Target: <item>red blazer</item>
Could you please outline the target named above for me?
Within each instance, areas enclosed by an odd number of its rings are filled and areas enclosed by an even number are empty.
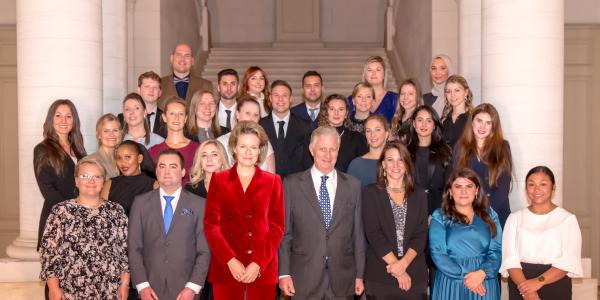
[[[211,260],[209,272],[209,282],[216,284],[238,284],[230,273],[227,263],[234,256],[246,266],[252,262],[258,263],[261,276],[256,279],[255,284],[275,284],[278,280],[278,262],[277,258],[278,248],[283,235],[284,227],[284,216],[285,212],[281,179],[278,175],[266,172],[257,167],[245,194],[237,173],[237,164],[233,168],[212,175],[207,200],[204,221],[206,238],[211,250]]]

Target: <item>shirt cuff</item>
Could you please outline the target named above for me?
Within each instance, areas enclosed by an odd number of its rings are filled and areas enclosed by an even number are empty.
[[[202,288],[202,286],[196,284],[191,282],[187,282],[185,285],[185,287],[190,289],[194,291],[196,293],[194,294],[199,294]]]
[[[291,275],[282,275],[277,278],[280,279],[287,277],[291,277]]]
[[[138,284],[135,286],[139,294],[140,292],[141,294],[141,291],[145,288],[150,287],[150,286],[149,282],[143,282],[139,284]]]

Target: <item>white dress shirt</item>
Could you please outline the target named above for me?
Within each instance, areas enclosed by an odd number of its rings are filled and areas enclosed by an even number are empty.
[[[337,173],[335,169],[327,174],[323,174],[313,165],[310,171],[313,183],[315,189],[316,195],[320,195],[321,176],[328,176],[326,183],[326,187],[329,195],[331,212],[333,213],[334,203],[337,185]]]
[[[180,186],[174,193],[169,196],[174,196],[174,200],[171,200],[171,204],[173,211],[174,216],[180,196],[182,188]],[[161,210],[164,218],[164,213],[166,205],[166,201],[163,196],[169,195],[160,187],[159,194],[160,192]],[[186,288],[190,288],[192,290],[197,294],[201,292],[202,286],[196,284],[188,281],[185,285]],[[150,287],[149,282],[143,282],[135,286],[139,294],[144,288]]]
[[[285,117],[281,118],[279,118],[274,112],[272,115],[273,122],[277,138],[279,138],[278,133],[279,135],[279,121],[284,121],[284,127],[283,125],[284,133],[284,137],[287,136],[287,130],[289,122],[290,116],[290,112],[289,110],[287,114]]]
[[[307,113],[309,116],[310,118],[310,113],[311,109],[316,109],[315,112],[315,120],[319,119],[318,118],[318,115],[320,111],[320,102],[316,107],[312,107],[306,102],[305,101],[306,110],[307,108]]]
[[[152,114],[149,119],[149,131],[152,132],[154,131],[154,127],[156,118],[159,117],[163,117],[161,116],[157,116],[157,108],[156,106],[152,112],[149,113],[153,113]]]
[[[513,213],[508,217],[503,231],[502,252],[502,264],[499,271],[504,277],[508,277],[508,269],[521,268],[521,262],[535,264],[546,264],[568,272],[567,277],[581,277],[583,274],[581,260],[581,232],[575,215],[560,207],[557,207],[549,213],[542,215],[534,214],[527,207]]]
[[[218,108],[217,119],[220,126],[226,127],[227,115],[226,110],[230,110],[231,112],[230,123],[231,121],[231,128],[232,130],[236,123],[235,114],[237,107],[237,102],[234,101],[233,105],[231,107],[227,108],[221,103],[219,103]]]

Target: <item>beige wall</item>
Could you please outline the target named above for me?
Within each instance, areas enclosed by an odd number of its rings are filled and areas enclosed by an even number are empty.
[[[275,37],[275,0],[247,0],[243,1],[231,0],[208,0],[208,4],[210,23],[211,40],[214,45],[233,43],[254,43],[269,44],[273,42]]]
[[[565,24],[600,24],[600,0],[569,0],[565,2]]]
[[[160,54],[161,70],[161,74],[166,74],[170,72],[170,54],[174,48],[179,43],[187,43],[192,47],[195,57],[199,56],[200,47],[199,24],[199,19],[194,1],[182,1],[160,0],[160,22],[161,38],[160,42],[161,48]]]
[[[321,0],[321,37],[323,42],[328,43],[363,43],[370,44],[382,47],[384,39],[385,13],[387,5],[387,0]]]
[[[18,137],[16,128],[17,120],[17,89],[16,50],[16,29],[14,25],[0,25],[0,103],[2,103],[2,108],[0,111],[0,190],[2,190],[2,195],[0,198],[0,222],[0,257],[6,257],[5,250],[9,243],[16,238],[18,230],[19,205],[18,196],[18,162],[17,157]]]
[[[600,176],[598,172],[600,168],[600,160],[598,149],[600,149],[600,135],[597,131],[600,127],[600,84],[600,72],[600,25],[566,25],[565,30],[565,51],[564,126],[564,193],[563,206],[577,215],[583,238],[582,257],[592,257],[592,273],[595,278],[600,277],[600,184]]]
[[[401,74],[396,74],[397,81],[401,81],[405,78],[412,77],[416,78],[420,81],[423,90],[428,90],[430,86],[429,82],[428,67],[432,54],[431,50],[432,44],[431,34],[432,28],[431,1],[413,0],[398,1],[395,13],[395,22],[396,32],[394,38],[394,51],[389,54],[389,59],[396,65],[397,71]]]
[[[432,43],[431,47],[433,56],[434,55],[442,53],[451,56],[457,69],[458,51],[458,1],[448,0],[432,0],[432,8],[431,12],[432,16],[432,26],[431,37]]]

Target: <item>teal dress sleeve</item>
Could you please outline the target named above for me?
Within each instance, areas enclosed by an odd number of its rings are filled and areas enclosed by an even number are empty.
[[[499,218],[498,214],[491,208],[489,210],[489,214],[493,221],[496,227],[496,235],[490,241],[489,249],[488,249],[486,257],[482,265],[482,269],[486,274],[486,278],[496,278],[502,261],[502,229]]]
[[[430,254],[435,265],[438,271],[442,272],[447,276],[456,279],[462,279],[466,273],[458,263],[449,256],[446,240],[447,232],[449,224],[440,209],[436,209],[432,215],[429,231],[429,242]]]

